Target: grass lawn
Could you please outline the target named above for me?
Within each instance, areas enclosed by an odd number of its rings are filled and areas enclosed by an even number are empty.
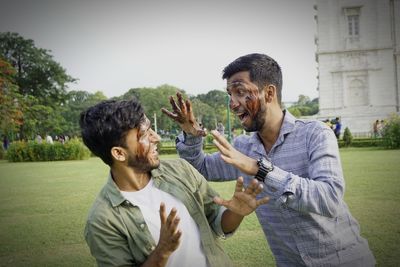
[[[36,163],[10,163],[0,160],[0,266],[95,266],[95,261],[91,256],[82,235],[87,212],[98,192],[106,180],[108,169],[99,159],[92,158],[85,161],[42,162]],[[346,182],[346,190],[345,199],[353,215],[360,222],[362,235],[366,237],[377,259],[378,266],[400,266],[400,226],[400,209],[397,205],[400,201],[400,150],[358,149],[342,149],[341,154]],[[231,256],[236,266],[274,266],[274,261],[255,215],[247,217],[236,234],[224,242],[227,253]],[[234,188],[234,182],[210,184],[226,198],[230,197]]]

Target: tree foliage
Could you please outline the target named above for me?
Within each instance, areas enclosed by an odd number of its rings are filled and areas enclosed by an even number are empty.
[[[303,95],[299,95],[298,101],[293,105],[288,108],[289,112],[293,114],[296,117],[306,116],[310,116],[318,113],[319,109],[319,103],[318,98],[316,98],[312,100],[307,96]]]
[[[74,90],[67,93],[65,104],[61,110],[61,114],[65,122],[63,129],[64,134],[71,136],[80,136],[80,130],[79,121],[80,113],[90,107],[108,98],[100,91],[94,92],[96,93],[92,93],[85,91],[78,91]]]
[[[22,122],[23,115],[19,104],[23,101],[22,95],[18,94],[18,87],[15,83],[15,75],[16,71],[9,63],[0,57],[0,131],[7,136],[11,135],[13,132],[17,132]]]
[[[171,106],[169,100],[169,96],[175,96],[177,91],[181,92],[184,98],[187,98],[186,92],[176,87],[169,85],[165,84],[155,88],[144,87],[146,88],[133,88],[127,91],[126,93],[119,97],[116,98],[121,99],[130,99],[134,98],[140,101],[147,115],[152,122],[154,128],[154,116],[156,117],[157,127],[158,128],[166,131],[175,133],[179,131],[179,127],[160,111],[163,106],[171,111]]]
[[[353,140],[353,137],[349,128],[347,126],[344,131],[343,138],[344,144],[346,147],[350,146]]]
[[[382,133],[383,143],[385,147],[393,149],[397,149],[400,148],[400,116],[397,114],[392,114],[389,118],[389,119],[385,121],[382,131]]]
[[[75,79],[68,75],[65,70],[53,58],[49,50],[36,47],[33,40],[24,38],[16,33],[6,32],[0,34],[0,55],[14,67],[16,71],[15,77],[15,81],[18,86],[20,94],[24,96],[30,95],[38,98],[40,103],[44,105],[55,106],[64,102],[67,88],[66,83],[75,81]]]

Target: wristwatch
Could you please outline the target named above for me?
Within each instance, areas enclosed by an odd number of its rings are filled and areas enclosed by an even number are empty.
[[[266,159],[263,157],[262,157],[257,160],[257,164],[259,167],[259,169],[255,177],[258,181],[264,182],[265,178],[269,172],[273,171],[274,167],[271,162]]]

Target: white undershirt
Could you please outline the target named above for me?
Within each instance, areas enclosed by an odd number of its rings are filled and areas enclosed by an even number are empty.
[[[181,241],[179,247],[173,252],[169,258],[166,267],[180,267],[184,266],[197,267],[207,267],[207,261],[202,249],[199,229],[197,225],[182,202],[173,196],[155,187],[152,178],[149,182],[141,191],[129,192],[121,191],[123,196],[132,203],[140,208],[146,223],[154,240],[158,243],[160,232],[160,218],[159,211],[161,202],[165,203],[167,217],[173,207],[177,208],[177,215],[181,218],[178,227],[182,232]]]

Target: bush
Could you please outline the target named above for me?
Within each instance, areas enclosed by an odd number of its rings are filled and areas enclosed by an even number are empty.
[[[354,147],[379,147],[383,146],[383,141],[382,139],[372,138],[362,138],[358,139],[352,139],[351,145],[349,146]],[[346,147],[346,146],[345,142],[343,140],[339,140],[338,142],[339,148]]]
[[[90,156],[90,151],[82,142],[77,139],[72,139],[64,144],[57,142],[53,144],[45,143],[38,143],[35,141],[17,141],[12,143],[9,148],[7,154],[7,160],[14,162],[37,161],[47,161],[70,160],[77,160],[88,159]]]
[[[400,116],[396,114],[392,114],[389,118],[385,123],[383,128],[382,131],[383,144],[386,148],[390,148],[392,149],[396,148],[400,148]]]
[[[344,131],[343,138],[344,145],[347,147],[351,145],[352,141],[353,138],[351,133],[348,127],[346,127]]]

